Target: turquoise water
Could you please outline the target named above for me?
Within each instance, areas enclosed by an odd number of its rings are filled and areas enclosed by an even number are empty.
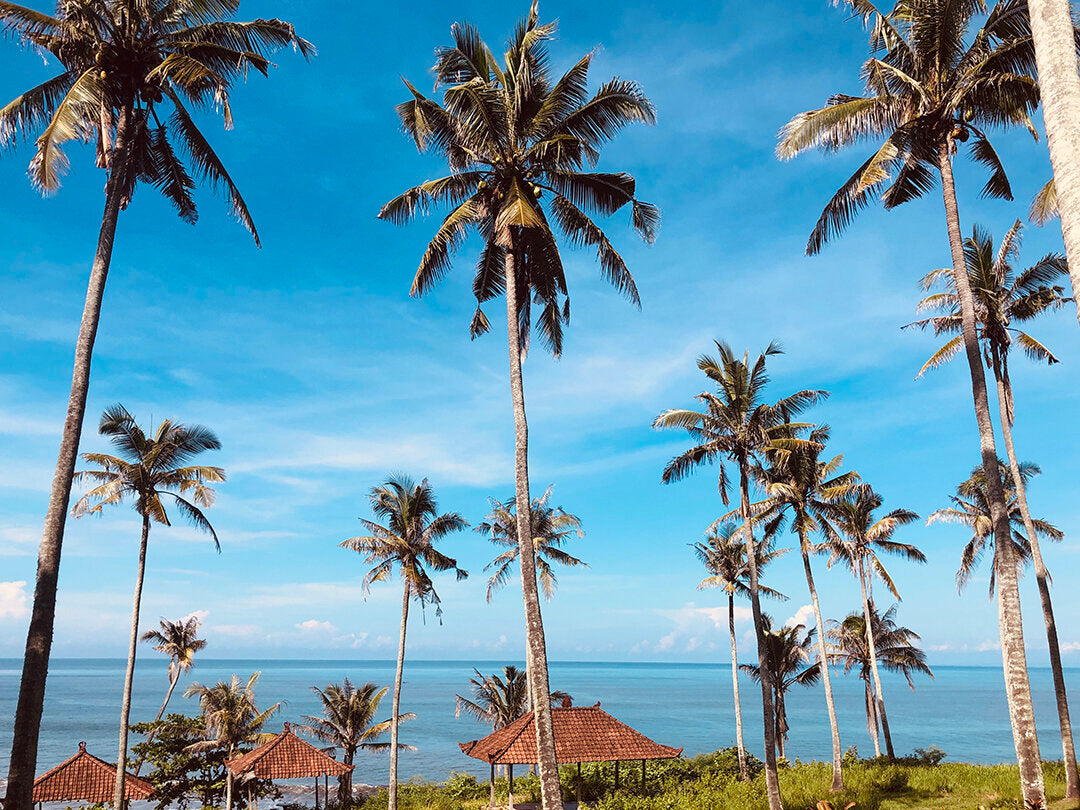
[[[570,692],[579,706],[600,702],[605,710],[661,743],[684,748],[689,755],[734,744],[730,667],[725,664],[619,663],[556,662],[551,665],[552,687]],[[913,693],[903,680],[886,676],[884,688],[891,729],[898,754],[935,744],[952,759],[993,763],[1014,758],[1000,668],[988,667],[936,667],[934,679],[920,678]],[[441,779],[454,770],[468,770],[484,776],[485,767],[461,754],[456,742],[480,738],[487,730],[468,717],[455,718],[455,693],[464,692],[474,664],[483,672],[494,672],[506,662],[410,661],[406,664],[401,710],[416,712],[418,718],[402,726],[402,740],[418,748],[401,756],[402,775]],[[82,739],[92,753],[113,761],[124,668],[122,660],[54,660],[50,673],[38,762],[40,772],[73,754]],[[317,700],[309,688],[348,678],[391,685],[395,668],[393,661],[231,661],[202,659],[177,690],[169,711],[196,712],[194,701],[181,698],[182,688],[193,680],[212,684],[235,673],[246,679],[256,668],[263,672],[257,688],[260,707],[284,700],[284,707],[269,726],[276,731],[284,720],[300,722],[303,715],[317,712]],[[790,758],[828,759],[831,746],[821,687],[793,690],[788,699]],[[840,675],[833,680],[843,747],[857,745],[863,755],[873,754],[866,728],[861,681]],[[132,720],[153,719],[168,683],[163,661],[149,658],[137,662]],[[1061,758],[1049,669],[1032,669],[1032,687],[1044,758]],[[18,660],[0,659],[0,775],[6,775],[20,668]],[[762,743],[759,687],[751,681],[740,680],[747,747],[759,754]],[[361,755],[355,772],[358,783],[385,783],[386,754]],[[1066,675],[1074,695],[1080,694],[1080,670],[1072,669]],[[389,716],[389,694],[383,706]]]

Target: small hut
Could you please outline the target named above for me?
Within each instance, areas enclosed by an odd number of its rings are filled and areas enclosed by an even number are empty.
[[[600,708],[600,702],[590,707],[574,707],[565,702],[563,706],[551,709],[557,764],[580,764],[584,762],[615,762],[615,785],[619,784],[619,762],[624,761],[641,761],[643,784],[647,760],[677,759],[684,750],[657,743],[618,720]],[[536,763],[536,733],[533,712],[529,712],[508,725],[496,730],[482,739],[458,744],[465,755],[488,763],[491,770],[491,803],[494,807],[495,768],[499,765],[508,765],[510,803],[513,807],[513,765]]]
[[[92,804],[113,802],[117,776],[117,767],[87,753],[85,742],[80,742],[78,753],[35,779],[32,792],[33,803],[65,801],[87,802]],[[125,777],[125,796],[127,800],[148,798],[155,790],[150,783],[128,772]]]
[[[255,749],[224,763],[233,776],[268,780],[315,778],[315,809],[319,809],[319,778],[324,777],[324,807],[328,796],[330,776],[339,776],[353,770],[354,766],[343,764],[299,737],[292,731],[290,723],[286,722],[282,733]]]

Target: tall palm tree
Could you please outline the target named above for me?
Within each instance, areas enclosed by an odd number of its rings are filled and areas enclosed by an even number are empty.
[[[824,637],[820,630],[824,625],[810,558],[813,547],[810,534],[820,531],[834,502],[851,494],[858,481],[858,474],[854,472],[839,473],[844,457],[838,454],[826,462],[820,458],[830,435],[829,426],[819,426],[811,432],[806,443],[793,449],[779,448],[766,452],[765,463],[755,471],[767,498],[756,507],[763,510],[763,516],[778,516],[791,512],[791,530],[798,535],[802,562],[814,613],[819,660],[825,660]],[[833,696],[830,674],[826,666],[821,671],[832,740],[833,774],[831,790],[835,792],[843,790],[842,765],[842,750]]]
[[[407,623],[410,601],[415,598],[422,605],[430,603],[436,605],[436,615],[441,615],[440,601],[428,570],[436,572],[454,570],[458,580],[467,578],[467,572],[458,567],[456,560],[437,550],[434,545],[447,535],[467,528],[467,522],[457,513],[439,514],[435,494],[427,479],[417,483],[407,476],[396,475],[372,489],[368,497],[372,514],[385,524],[361,518],[361,523],[370,534],[346,539],[339,545],[365,555],[365,564],[374,566],[364,575],[363,586],[366,595],[372,583],[390,579],[396,565],[403,584],[402,607],[391,722],[389,810],[396,810],[398,778],[398,730]]]
[[[456,717],[463,712],[474,717],[480,722],[490,725],[493,731],[501,728],[524,716],[529,710],[530,705],[526,673],[515,666],[509,665],[503,668],[501,678],[499,674],[484,675],[474,668],[475,678],[470,678],[469,683],[472,698],[456,695]],[[557,690],[550,694],[549,705],[555,707],[571,697],[568,693]]]
[[[31,810],[35,761],[54,622],[57,584],[65,520],[87,399],[93,350],[119,215],[127,205],[139,183],[161,190],[183,220],[194,223],[197,213],[193,192],[197,178],[224,192],[232,213],[258,240],[252,218],[235,182],[195,122],[192,111],[221,111],[227,128],[232,125],[229,97],[233,85],[253,70],[266,75],[272,66],[267,56],[288,45],[309,57],[315,50],[286,22],[274,19],[233,22],[240,0],[156,0],[152,3],[127,0],[58,0],[54,16],[3,0],[0,4],[0,29],[26,46],[49,53],[59,64],[60,72],[0,107],[0,151],[34,138],[36,146],[29,173],[32,184],[46,194],[57,191],[69,163],[62,146],[75,139],[97,143],[97,165],[106,171],[105,203],[76,345],[72,381],[39,553],[37,575],[13,737],[7,793],[9,810]]]
[[[194,615],[173,621],[163,619],[159,622],[160,630],[145,631],[140,638],[145,642],[153,642],[155,650],[167,656],[169,660],[168,669],[169,684],[165,698],[154,720],[155,724],[161,720],[181,675],[192,669],[195,654],[205,648],[207,641],[198,637],[199,619]],[[135,765],[134,774],[138,775],[144,759],[140,756]],[[156,734],[156,728],[147,733],[146,742],[150,742]]]
[[[774,630],[771,617],[766,613],[763,617],[766,633],[766,644],[768,652],[768,665],[774,692],[775,744],[779,758],[786,758],[786,744],[789,728],[786,715],[785,700],[787,692],[795,685],[811,686],[817,683],[824,668],[818,661],[812,661],[812,650],[814,643],[815,629],[806,630],[805,625],[783,626]],[[744,664],[739,667],[756,681],[761,681],[761,670],[758,665]]]
[[[83,459],[99,468],[74,473],[74,481],[88,480],[97,484],[78,500],[71,511],[75,517],[102,513],[105,507],[131,500],[141,519],[141,534],[120,725],[118,763],[126,762],[130,708],[146,557],[151,523],[171,526],[166,506],[168,496],[176,510],[196,528],[209,534],[216,549],[221,551],[217,535],[202,510],[214,504],[215,492],[207,483],[224,482],[225,474],[222,468],[189,464],[202,451],[221,449],[220,442],[211,430],[201,425],[188,426],[165,419],[151,436],[144,433],[132,415],[118,403],[103,411],[98,433],[108,437],[119,454],[83,453]],[[125,768],[117,768],[114,804],[119,809],[124,799]]]
[[[807,251],[816,254],[829,236],[841,232],[857,212],[880,194],[887,209],[924,195],[940,177],[954,279],[961,311],[962,338],[969,369],[982,458],[990,485],[999,584],[999,621],[1007,699],[1025,802],[1040,807],[1046,802],[1027,667],[1020,604],[1003,491],[995,475],[997,453],[978,341],[974,300],[966,272],[952,161],[959,146],[971,140],[971,155],[991,173],[982,194],[1011,200],[1012,192],[1005,170],[983,129],[1001,125],[1022,125],[1035,134],[1030,118],[1040,99],[1026,0],[998,0],[983,18],[986,0],[898,0],[888,13],[879,12],[868,0],[843,0],[843,4],[870,26],[871,55],[863,67],[866,95],[836,94],[824,107],[798,114],[780,132],[778,156],[788,159],[812,147],[832,151],[867,140],[880,141],[880,146],[841,187],[826,206],[810,238]]]
[[[877,708],[872,685],[872,669],[875,663],[889,671],[904,674],[910,688],[914,690],[913,674],[919,672],[934,677],[926,662],[925,653],[914,644],[921,637],[907,628],[895,624],[896,605],[881,615],[872,605],[870,615],[873,634],[868,634],[865,611],[851,612],[842,622],[832,622],[833,626],[827,630],[829,662],[843,664],[845,674],[858,666],[859,678],[863,680],[868,731],[876,740],[877,732]],[[872,639],[873,653],[867,640]]]
[[[1075,28],[1069,0],[1027,0],[1043,109],[1044,122],[1053,171],[1056,203],[1060,216],[1074,297],[1080,303],[1080,79],[1078,73]],[[1071,798],[1078,796],[1075,792],[1067,795]]]
[[[583,561],[569,554],[560,547],[574,536],[584,538],[581,519],[559,507],[552,507],[549,503],[554,485],[547,488],[542,496],[533,500],[530,512],[537,578],[546,600],[551,601],[557,587],[557,578],[552,566],[553,562],[569,567],[588,566]],[[491,511],[475,530],[497,545],[507,547],[484,570],[494,570],[487,584],[486,596],[489,603],[497,590],[506,585],[520,552],[517,536],[516,506],[514,497],[502,502],[489,497]]]
[[[1071,798],[1080,797],[1080,786],[1059,643],[1049,587],[1049,579],[1038,540],[1039,530],[1031,517],[1026,498],[1026,479],[1018,462],[1013,440],[1014,400],[1009,371],[1009,352],[1015,342],[1031,359],[1052,365],[1059,361],[1045,345],[1013,324],[1026,322],[1050,310],[1062,308],[1069,301],[1062,286],[1056,284],[1067,272],[1065,257],[1058,253],[1049,253],[1032,266],[1017,273],[1013,266],[1019,256],[1022,225],[1018,219],[995,251],[992,236],[977,226],[965,244],[965,259],[976,308],[977,326],[985,360],[995,379],[1000,422],[1012,484],[1005,487],[1010,519],[1013,523],[1014,503],[1027,538],[1026,546],[1033,561],[1047,636],[1056,698],[1066,774],[1066,794]],[[960,313],[955,289],[947,270],[930,272],[922,281],[924,289],[931,290],[941,282],[945,290],[928,296],[918,305],[920,310],[936,310],[938,314],[910,324],[924,328],[931,327],[937,335],[960,332]],[[919,374],[950,360],[960,349],[960,337],[952,337],[924,365]]]
[[[426,294],[449,270],[455,252],[472,228],[484,241],[473,282],[477,308],[469,330],[473,338],[487,331],[490,324],[480,305],[501,295],[505,299],[511,394],[515,428],[515,491],[529,667],[535,696],[549,693],[545,639],[533,557],[528,550],[530,498],[528,475],[528,433],[521,365],[532,329],[532,309],[537,307],[536,330],[542,342],[557,356],[561,351],[563,329],[569,319],[568,289],[555,230],[574,246],[595,248],[603,276],[635,304],[640,299],[632,276],[608,237],[590,215],[611,215],[629,206],[632,225],[647,242],[652,242],[659,222],[658,208],[637,199],[635,178],[624,172],[594,172],[600,149],[628,124],[656,120],[653,106],[636,82],[615,78],[607,81],[590,98],[586,79],[594,53],[586,54],[557,81],[550,73],[546,50],[556,24],[540,24],[535,0],[526,19],[516,26],[501,65],[473,26],[462,22],[451,27],[452,45],[436,49],[435,88],[443,91],[442,105],[406,82],[411,98],[397,107],[404,128],[421,151],[432,149],[445,160],[452,174],[411,188],[382,207],[379,217],[401,224],[439,204],[451,208],[422,256],[411,290],[413,296]],[[545,701],[537,699],[537,743],[543,810],[562,807],[550,713]]]
[[[390,743],[379,742],[378,738],[391,729],[392,719],[375,722],[380,704],[389,688],[368,682],[356,688],[346,676],[342,684],[330,684],[323,689],[313,686],[312,690],[317,696],[322,707],[322,717],[304,715],[305,724],[297,728],[342,752],[342,763],[352,766],[357,750],[382,751],[390,749]],[[352,785],[352,768],[338,777],[338,805],[343,808],[351,806],[353,800]],[[405,713],[398,716],[399,721],[415,719],[415,713]],[[407,750],[412,747],[399,743],[398,748]]]
[[[910,510],[896,509],[879,518],[873,513],[883,505],[883,498],[866,485],[861,485],[852,496],[832,504],[830,508],[831,520],[822,524],[827,538],[822,548],[830,552],[829,566],[839,560],[846,564],[859,581],[867,632],[866,641],[873,680],[875,700],[873,706],[880,718],[888,757],[892,760],[895,756],[884,708],[885,704],[876,653],[875,640],[869,629],[874,626],[871,617],[874,606],[872,591],[873,577],[877,575],[895,598],[900,599],[899,591],[881,560],[879,552],[900,556],[912,562],[925,563],[927,558],[916,546],[893,540],[897,528],[918,521],[918,515]],[[881,755],[876,722],[873,728],[875,755]]]
[[[225,751],[227,760],[233,758],[241,752],[243,746],[250,743],[259,744],[271,735],[262,733],[265,722],[282,707],[279,701],[261,712],[257,707],[255,697],[255,686],[262,672],[256,670],[244,684],[235,673],[228,682],[222,681],[211,687],[195,682],[188,686],[184,693],[185,698],[197,697],[204,723],[206,739],[192,744],[187,748],[193,751],[218,749]],[[232,810],[234,781],[231,771],[226,769],[226,810]]]
[[[981,465],[972,470],[970,477],[957,486],[957,494],[949,498],[954,506],[937,510],[929,516],[927,523],[957,523],[971,528],[972,536],[962,550],[960,566],[956,576],[958,591],[962,591],[969,582],[988,546],[993,544],[994,538],[990,522],[986,482]],[[1000,462],[1000,472],[1007,495],[1011,524],[1015,527],[1013,533],[1014,557],[1020,565],[1032,559],[1032,549],[1026,532],[1015,489],[1007,482],[1009,473],[1005,463]],[[1065,536],[1061,530],[1043,519],[1031,519],[1034,531],[1045,538],[1060,541]],[[1025,483],[1042,472],[1037,465],[1026,462],[1020,465],[1022,479]],[[989,581],[989,592],[992,598],[995,588],[995,571],[991,569]]]
[[[740,537],[741,526],[730,520],[707,534],[704,541],[690,544],[709,575],[698,584],[699,589],[716,587],[724,590],[728,597],[728,623],[731,651],[731,668],[738,762],[741,778],[747,782],[750,778],[744,744],[738,677],[738,654],[735,630],[734,603],[736,594],[743,597],[749,596],[749,566],[746,555],[746,545]],[[757,559],[756,564],[759,580],[758,589],[760,594],[786,600],[785,595],[759,583],[764,567],[785,552],[764,544],[756,544]]]
[[[717,341],[718,357],[703,355],[696,364],[716,387],[716,393],[704,392],[696,398],[705,404],[705,410],[673,409],[663,412],[654,420],[653,427],[685,430],[695,444],[670,461],[663,471],[662,479],[666,484],[684,478],[700,465],[720,460],[719,487],[722,500],[727,506],[729,484],[725,461],[737,467],[739,478],[740,514],[743,522],[742,535],[749,567],[749,588],[760,666],[764,676],[761,680],[765,747],[765,771],[770,810],[780,810],[782,805],[776,768],[773,734],[773,689],[767,665],[765,639],[760,605],[756,545],[753,532],[749,491],[752,468],[766,450],[776,446],[798,447],[800,441],[790,436],[792,417],[828,394],[822,391],[802,390],[771,404],[762,401],[767,380],[766,365],[768,357],[781,353],[780,347],[773,342],[751,365],[748,352],[740,360],[727,344]]]

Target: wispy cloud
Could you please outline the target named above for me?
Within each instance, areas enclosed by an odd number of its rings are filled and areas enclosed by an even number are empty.
[[[26,591],[26,581],[11,581],[9,582],[0,582],[0,619],[22,619],[29,615],[29,608],[28,595]]]

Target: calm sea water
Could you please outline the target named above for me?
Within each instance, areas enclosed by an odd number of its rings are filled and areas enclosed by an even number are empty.
[[[730,671],[727,665],[648,663],[555,663],[551,664],[552,687],[571,692],[577,705],[600,703],[605,710],[661,743],[685,747],[688,756],[734,744]],[[992,763],[1014,758],[1000,668],[936,667],[934,679],[920,678],[913,693],[902,679],[887,677],[884,686],[889,718],[897,753],[936,744],[952,759]],[[462,755],[456,743],[481,737],[488,731],[470,717],[455,718],[455,693],[464,693],[474,664],[483,672],[494,672],[504,664],[463,661],[409,661],[406,665],[401,710],[416,712],[417,719],[402,726],[402,740],[418,748],[401,756],[402,774],[439,780],[455,769],[486,775],[485,766]],[[89,750],[107,761],[114,760],[124,664],[119,660],[54,660],[50,672],[38,762],[39,773],[75,753],[79,740],[87,740]],[[256,669],[263,671],[256,690],[261,707],[282,700],[285,705],[269,727],[278,730],[282,721],[300,722],[303,715],[317,713],[319,704],[310,689],[349,677],[354,683],[392,684],[393,661],[298,661],[200,660],[175,693],[169,710],[196,713],[195,701],[182,698],[183,687],[192,680],[213,684],[236,673],[245,679]],[[821,687],[793,690],[788,700],[790,758],[829,759],[831,746]],[[861,681],[841,675],[833,680],[843,747],[857,745],[863,755],[873,753],[866,729]],[[168,685],[163,662],[150,658],[137,662],[133,702],[133,721],[153,718]],[[1044,757],[1059,758],[1061,752],[1049,669],[1032,669],[1032,687]],[[0,774],[6,775],[21,662],[0,658]],[[758,755],[762,747],[760,693],[755,683],[741,680],[746,743]],[[356,770],[356,782],[378,784],[386,782],[386,754],[360,756]],[[1080,694],[1080,669],[1065,673],[1074,694]],[[389,693],[384,712],[389,717]]]

